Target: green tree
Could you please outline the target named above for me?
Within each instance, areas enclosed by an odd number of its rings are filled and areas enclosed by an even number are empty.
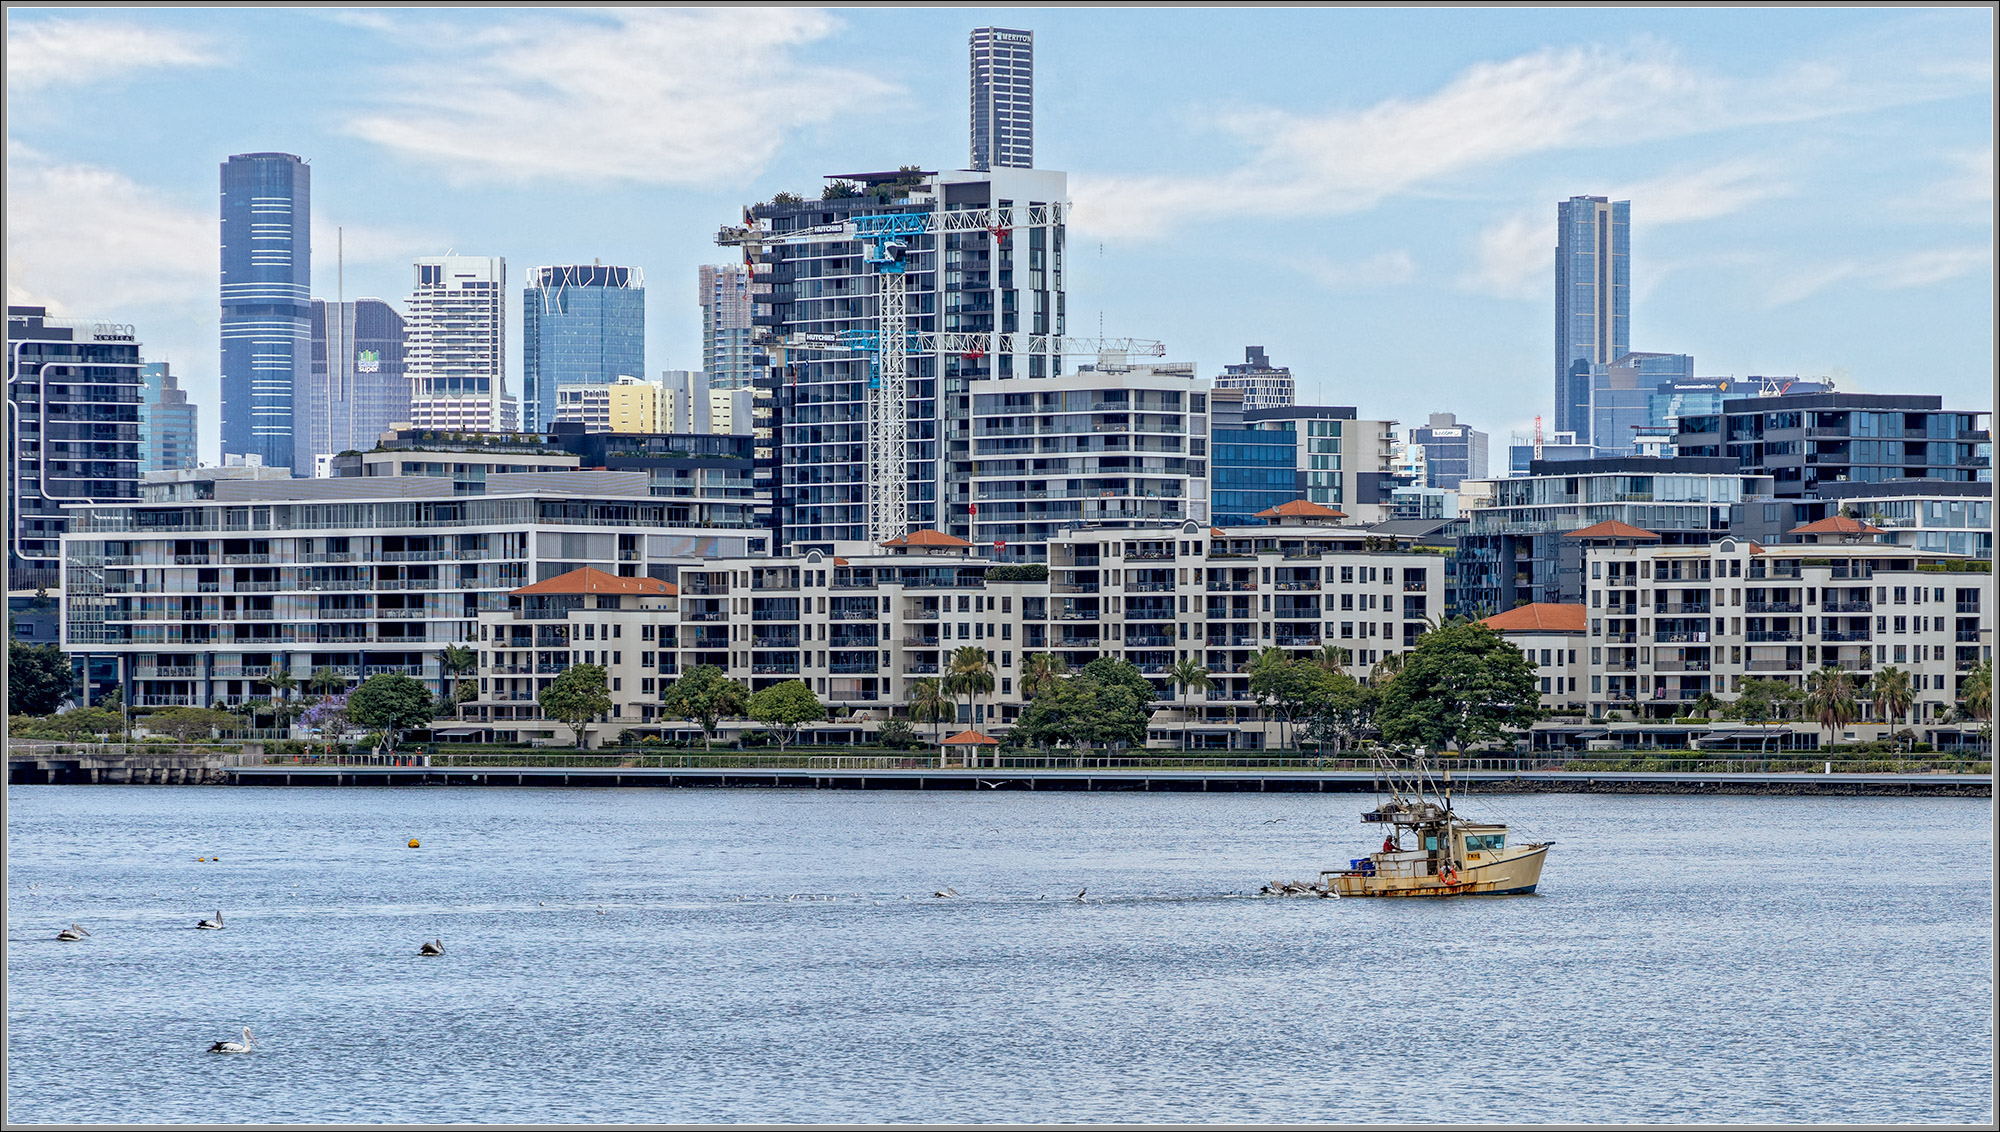
[[[403,731],[425,726],[435,718],[431,693],[420,681],[406,675],[387,673],[369,677],[347,699],[347,716],[361,725],[380,730],[385,736],[387,748],[393,752]]]
[[[1985,723],[1991,716],[1991,687],[1992,661],[1983,662],[1959,681],[1958,698],[1965,714],[1972,719]]]
[[[478,652],[472,648],[457,644],[450,644],[440,652],[440,667],[450,681],[448,694],[444,701],[455,718],[463,717],[458,707],[470,697],[460,695],[462,678],[476,674],[478,665]]]
[[[277,701],[289,698],[292,692],[299,687],[300,681],[292,675],[286,666],[274,663],[259,681],[271,689],[273,701]]]
[[[971,726],[976,714],[974,710],[978,696],[993,692],[995,685],[994,670],[991,657],[982,646],[962,646],[953,652],[944,679],[947,687],[953,695],[963,695],[966,699],[966,722]]]
[[[1385,738],[1393,742],[1423,744],[1435,750],[1459,748],[1500,737],[1508,729],[1525,728],[1542,716],[1534,673],[1521,652],[1489,628],[1467,619],[1441,625],[1419,637],[1415,649],[1403,655],[1398,672],[1383,691],[1376,719]]]
[[[781,751],[785,748],[787,737],[796,742],[799,725],[826,719],[826,708],[802,680],[792,680],[769,686],[749,696],[747,711],[749,718],[779,729]]]
[[[1094,744],[1142,746],[1146,739],[1149,707],[1157,691],[1130,662],[1101,656],[1070,677],[1058,677],[1030,702],[1015,725],[1009,739],[1045,747],[1070,745],[1080,749]]]
[[[1196,659],[1189,657],[1181,660],[1171,667],[1168,674],[1170,681],[1182,691],[1183,704],[1182,749],[1186,750],[1189,728],[1185,720],[1192,714],[1188,694],[1191,689],[1206,693],[1215,686],[1208,670]]]
[[[897,749],[907,749],[921,745],[922,740],[906,721],[898,719],[889,719],[882,724],[877,733],[877,742],[882,746]]]
[[[594,664],[578,664],[569,667],[538,693],[537,699],[544,716],[563,722],[572,727],[576,745],[580,748],[587,746],[586,727],[594,720],[612,709],[606,670],[603,666]]]
[[[1908,723],[1907,716],[1915,702],[1913,682],[1908,671],[1889,665],[1877,671],[1868,684],[1869,694],[1884,722],[1893,726],[1899,718]]]
[[[19,641],[9,641],[8,713],[32,716],[51,715],[74,693],[75,683],[72,667],[66,655],[55,644],[29,645]]]
[[[1346,672],[1320,673],[1312,675],[1314,686],[1304,707],[1304,737],[1323,748],[1326,742],[1333,741],[1336,753],[1350,747],[1370,726],[1381,697],[1380,690],[1366,686]]]
[[[1259,653],[1250,666],[1249,689],[1260,705],[1275,714],[1281,722],[1281,746],[1290,747],[1292,742],[1284,737],[1284,731],[1295,727],[1318,685],[1318,678],[1327,675],[1315,662],[1300,662],[1279,648],[1266,648]]]
[[[684,719],[697,723],[703,730],[706,749],[712,750],[712,740],[722,718],[739,717],[747,708],[748,690],[739,682],[730,679],[715,665],[699,665],[685,671],[666,691],[661,700],[662,711],[670,717]]]
[[[169,736],[182,744],[209,740],[215,730],[234,727],[238,719],[229,712],[206,708],[176,707],[152,713],[139,721],[149,731]]]
[[[1024,698],[1033,699],[1047,689],[1052,687],[1057,680],[1068,675],[1069,670],[1067,662],[1057,653],[1032,653],[1024,656],[1021,680],[1021,688]]]
[[[1309,659],[1311,663],[1329,673],[1344,672],[1352,662],[1352,651],[1344,647],[1329,643],[1324,645]]]
[[[934,725],[934,741],[942,741],[935,726],[949,714],[951,709],[950,697],[945,691],[941,680],[936,677],[921,677],[911,681],[906,691],[906,697],[909,715],[913,721],[929,722]]]
[[[1856,719],[1858,713],[1853,683],[1847,671],[1829,663],[1808,674],[1806,691],[1803,703],[1804,708],[1828,733],[1828,745],[1832,745],[1834,732]]]
[[[10,731],[23,737],[36,738],[59,738],[73,741],[114,736],[122,732],[124,723],[122,712],[102,707],[79,708],[42,718],[10,721]]]
[[[1722,702],[1715,697],[1710,691],[1704,690],[1689,706],[1690,713],[1705,719],[1710,718],[1723,707]]]

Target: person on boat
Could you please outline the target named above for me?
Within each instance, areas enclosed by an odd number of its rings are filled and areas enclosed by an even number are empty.
[[[1385,853],[1394,853],[1400,851],[1400,846],[1397,841],[1395,836],[1392,834],[1386,837],[1381,851]]]

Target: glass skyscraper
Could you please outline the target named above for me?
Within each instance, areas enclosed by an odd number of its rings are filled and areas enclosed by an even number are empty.
[[[310,169],[299,157],[281,152],[231,155],[221,166],[221,449],[224,455],[258,456],[265,466],[290,468],[296,476],[311,474],[310,446],[294,443],[295,405],[304,405],[311,377],[310,244]]]
[[[1605,443],[1593,433],[1591,416],[1592,366],[1608,367],[1629,351],[1630,293],[1629,236],[1630,202],[1609,202],[1603,197],[1578,197],[1558,203],[1558,238],[1555,267],[1555,432],[1573,432],[1583,443]],[[1623,438],[1610,438],[1614,446]]]
[[[167,362],[142,363],[141,369],[144,391],[139,411],[142,440],[142,472],[194,469],[198,463],[198,406],[190,402],[185,391],[181,389]]]
[[[975,29],[970,33],[971,93],[971,169],[981,171],[999,168],[1033,168],[1033,31],[988,27]]]
[[[312,303],[312,378],[308,432],[312,454],[328,458],[343,451],[372,449],[383,432],[410,422],[411,386],[404,367],[405,319],[391,304],[372,297],[345,303]]]
[[[645,314],[643,277],[638,268],[597,265],[544,266],[533,270],[524,293],[523,357],[524,361],[523,428],[543,432],[556,418],[558,387],[575,385],[610,386],[621,376],[644,379]]]

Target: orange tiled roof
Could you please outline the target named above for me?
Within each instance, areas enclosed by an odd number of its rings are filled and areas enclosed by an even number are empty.
[[[671,595],[679,592],[675,584],[648,577],[617,577],[587,566],[510,592],[515,595],[572,595],[605,594]]]
[[[925,529],[909,532],[906,536],[886,541],[880,545],[889,547],[918,546],[943,547],[968,547],[973,545],[966,540],[934,530]]]
[[[1789,534],[1854,534],[1859,535],[1884,533],[1881,529],[1862,521],[1843,516],[1836,515],[1792,529]]]
[[[1600,523],[1568,533],[1565,537],[1578,539],[1601,538],[1637,540],[1659,540],[1661,535],[1614,520]]]
[[[1229,536],[1226,530],[1219,528],[1211,527],[1209,530],[1209,536],[1211,540],[1218,539],[1227,539]]]
[[[1583,604],[1553,603],[1532,603],[1482,619],[1481,624],[1497,632],[1554,632],[1580,634],[1585,633],[1587,617]]]
[[[1304,499],[1300,499],[1287,502],[1256,514],[1256,518],[1294,517],[1337,518],[1346,518],[1344,513]]]
[[[999,741],[974,730],[967,730],[942,741],[944,745],[998,745]]]

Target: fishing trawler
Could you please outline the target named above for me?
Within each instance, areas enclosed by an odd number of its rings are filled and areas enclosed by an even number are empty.
[[[1452,809],[1450,778],[1435,779],[1420,755],[1406,773],[1384,760],[1390,798],[1362,815],[1363,822],[1387,827],[1382,850],[1351,860],[1345,870],[1323,870],[1318,888],[1321,895],[1364,897],[1435,897],[1473,895],[1522,895],[1535,893],[1551,841],[1509,845],[1507,825],[1465,821]]]

